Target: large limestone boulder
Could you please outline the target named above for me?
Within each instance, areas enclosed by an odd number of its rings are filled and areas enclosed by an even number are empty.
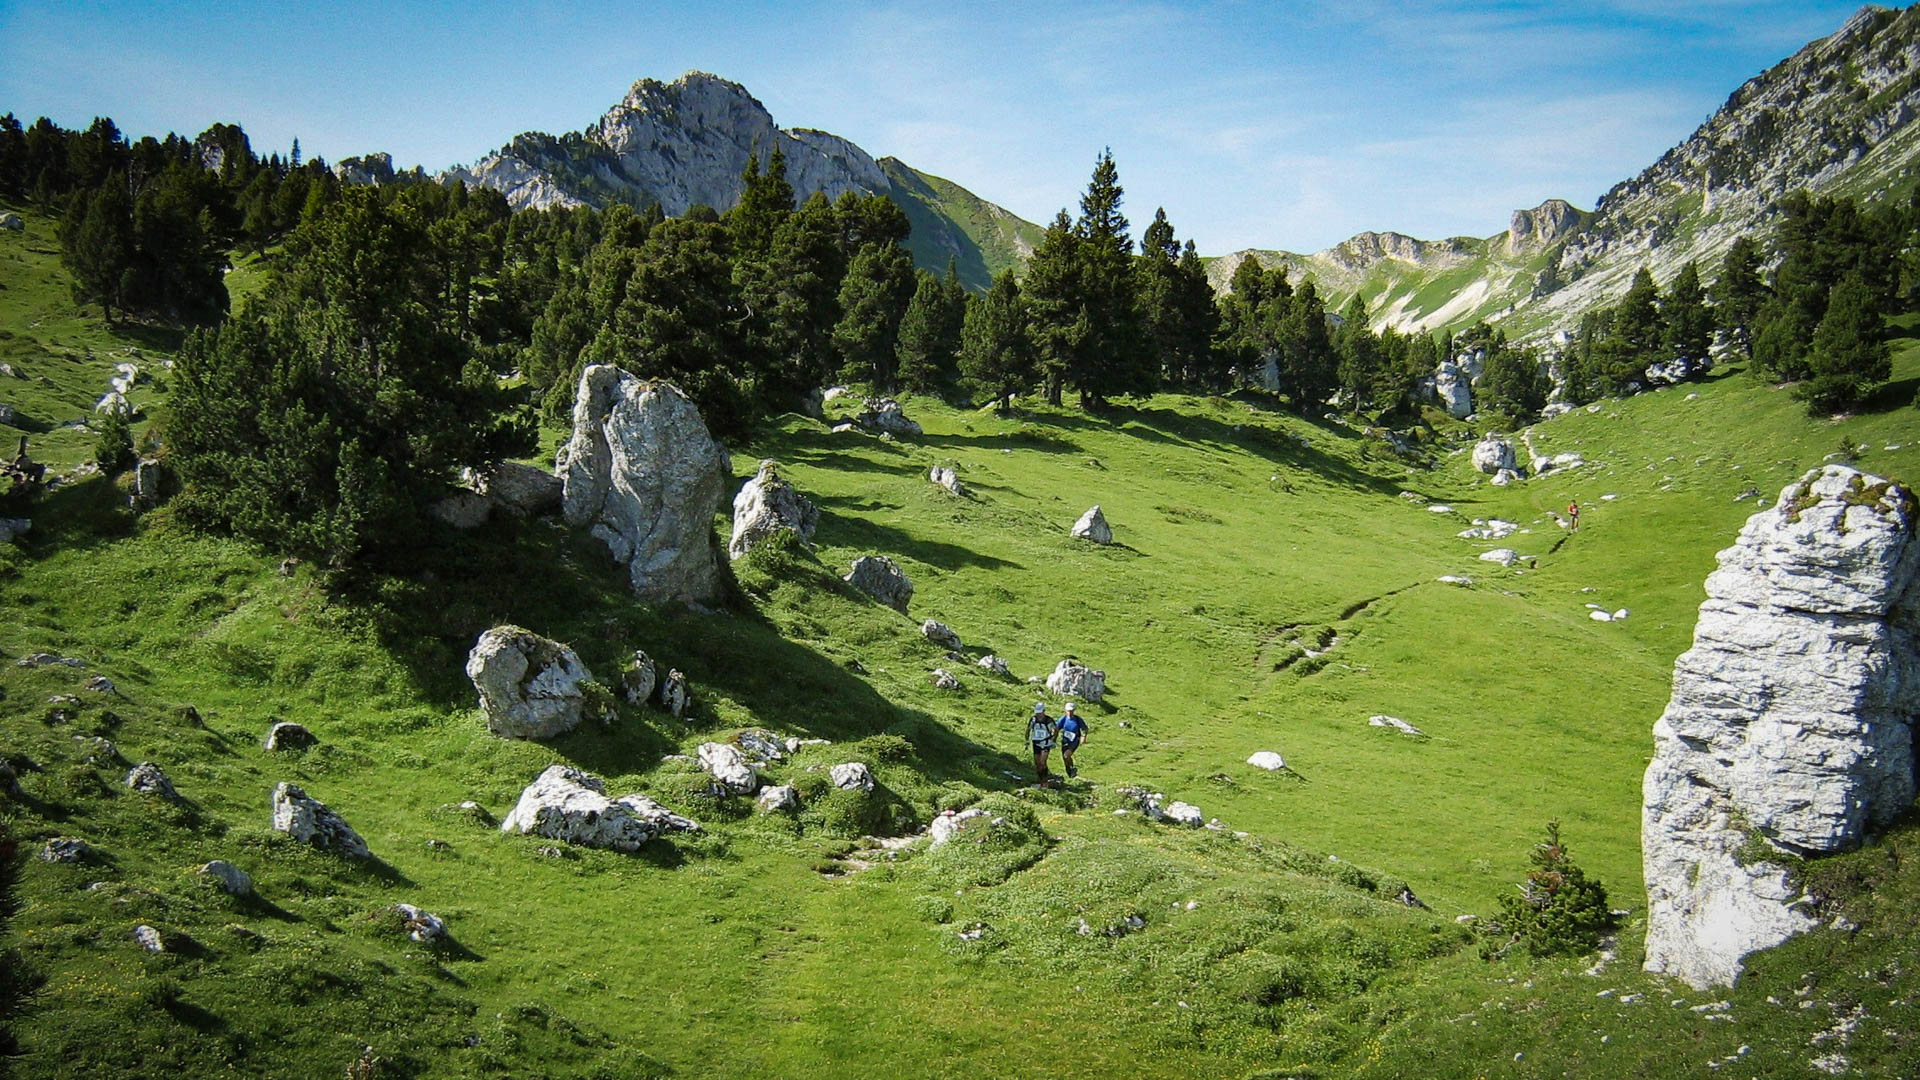
[[[1100,702],[1104,695],[1105,671],[1090,669],[1071,660],[1062,660],[1047,678],[1045,685],[1053,692],[1060,695],[1080,698],[1092,702]]]
[[[723,505],[731,474],[727,452],[709,433],[695,405],[677,388],[666,382],[642,380],[614,366],[592,365],[583,372],[576,392],[572,438],[558,457],[556,469],[562,480],[564,515],[569,526],[586,527],[607,545],[617,562],[627,568],[632,589],[643,601],[704,603],[718,599],[723,591],[722,569],[712,531],[712,517]]]
[[[1920,662],[1915,641],[1920,622],[1920,541],[1915,541],[1915,501],[1906,489],[1844,466],[1829,465],[1786,487],[1776,505],[1751,517],[1708,579],[1692,647],[1676,661],[1671,700],[1654,728],[1655,754],[1643,782],[1643,855],[1648,894],[1647,967],[1700,987],[1733,982],[1747,953],[1771,946],[1814,925],[1790,874],[1767,853],[1812,856],[1850,850],[1915,802],[1913,720],[1920,711]]]
[[[1513,443],[1503,435],[1489,434],[1476,444],[1472,453],[1472,461],[1475,468],[1483,474],[1493,475],[1503,471],[1513,471],[1517,467]]]
[[[572,729],[583,720],[587,705],[585,685],[594,677],[571,648],[516,626],[504,625],[483,632],[469,655],[465,670],[479,694],[479,704],[490,732],[510,738],[547,738]]]
[[[895,610],[905,613],[914,590],[912,582],[894,562],[886,556],[870,555],[855,559],[844,579],[856,588]]]
[[[897,401],[885,397],[866,400],[864,411],[854,418],[853,422],[865,429],[896,436],[918,436],[922,434],[922,426],[907,417]]]
[[[1473,402],[1471,392],[1471,375],[1453,363],[1443,362],[1439,366],[1434,377],[1434,391],[1442,408],[1455,419],[1464,419],[1473,414]]]
[[[371,854],[364,841],[339,815],[324,804],[312,798],[296,785],[282,781],[275,789],[272,802],[274,830],[287,834],[295,840],[322,849],[357,858],[367,858]]]
[[[547,767],[523,792],[513,811],[501,822],[501,832],[534,834],[574,844],[630,853],[666,831],[699,831],[697,823],[672,813],[644,795],[633,794],[616,800],[607,798],[603,779],[570,766],[558,764]]]
[[[727,743],[707,742],[701,744],[697,752],[698,761],[703,770],[709,773],[720,786],[731,794],[753,794],[760,786],[757,772],[740,747]]]
[[[534,466],[509,461],[499,463],[484,471],[471,471],[462,478],[474,492],[484,497],[495,507],[513,516],[534,516],[560,511],[563,502],[564,486],[561,478]]]
[[[1071,534],[1075,538],[1085,539],[1101,545],[1112,544],[1113,534],[1100,506],[1096,504],[1084,513],[1072,527]]]
[[[777,463],[770,459],[761,461],[756,476],[747,482],[733,500],[733,526],[728,550],[731,558],[738,559],[780,529],[791,529],[803,543],[811,541],[818,521],[818,508],[788,482],[779,477]]]

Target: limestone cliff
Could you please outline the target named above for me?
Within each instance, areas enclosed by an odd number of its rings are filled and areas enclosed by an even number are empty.
[[[1752,516],[1708,580],[1692,647],[1676,660],[1671,701],[1654,728],[1655,754],[1644,779],[1643,854],[1648,896],[1647,970],[1672,974],[1697,987],[1733,982],[1747,953],[1774,945],[1812,926],[1814,919],[1783,856],[1810,857],[1848,850],[1914,803],[1915,795],[1914,721],[1920,713],[1920,544],[1915,537],[1915,501],[1905,488],[1843,466],[1830,465],[1785,488],[1776,506]]]
[[[821,130],[779,127],[763,104],[738,83],[696,70],[668,84],[650,78],[635,82],[624,98],[585,131],[556,136],[529,131],[468,167],[447,170],[438,179],[499,189],[516,209],[658,203],[667,215],[681,215],[696,204],[724,211],[736,204],[744,187],[742,176],[751,155],[766,163],[776,149],[784,155],[788,179],[799,202],[818,192],[833,200],[847,193],[888,195],[906,211],[915,229],[907,244],[922,266],[943,271],[951,258],[967,283],[983,287],[992,274],[1021,260],[1040,236],[1039,228],[953,184],[890,159],[880,163],[855,143]]]

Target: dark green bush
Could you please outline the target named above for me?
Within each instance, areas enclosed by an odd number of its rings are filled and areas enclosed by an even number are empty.
[[[1533,868],[1514,894],[1500,897],[1501,918],[1504,928],[1536,954],[1577,953],[1595,949],[1612,921],[1606,890],[1600,882],[1588,879],[1560,839],[1558,820],[1548,822],[1545,838],[1530,855]]]

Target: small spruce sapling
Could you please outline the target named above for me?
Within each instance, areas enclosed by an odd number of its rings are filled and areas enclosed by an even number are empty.
[[[1545,840],[1535,847],[1529,858],[1533,866],[1514,894],[1500,897],[1502,922],[1516,940],[1524,941],[1530,951],[1538,955],[1585,952],[1596,948],[1612,921],[1605,888],[1599,881],[1588,879],[1561,841],[1558,820],[1547,823]]]
[[[98,423],[98,433],[94,457],[101,470],[108,475],[115,475],[134,464],[134,446],[130,424],[125,414],[117,410],[110,409],[102,413]]]

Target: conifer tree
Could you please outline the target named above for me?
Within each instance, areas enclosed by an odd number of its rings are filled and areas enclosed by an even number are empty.
[[[132,283],[134,265],[133,208],[124,177],[115,175],[97,188],[74,196],[60,232],[65,260],[74,277],[73,289],[76,301],[100,303],[110,324],[117,309],[123,309],[122,295]]]
[[[1078,242],[1080,299],[1087,332],[1069,358],[1067,382],[1078,390],[1082,407],[1095,407],[1115,395],[1151,393],[1156,381],[1140,318],[1128,222],[1121,210],[1124,193],[1110,151],[1103,151],[1080,203],[1081,213],[1074,226]]]
[[[1714,315],[1707,306],[1696,263],[1689,261],[1670,285],[1665,301],[1661,306],[1663,359],[1681,358],[1697,362],[1708,358],[1714,333]]]
[[[833,332],[833,340],[843,363],[842,378],[864,382],[884,393],[896,388],[895,354],[900,321],[916,287],[911,257],[895,243],[865,245],[851,260],[837,296],[842,315]]]
[[[1012,269],[996,276],[987,292],[968,301],[963,322],[960,368],[967,381],[991,394],[1004,408],[1014,395],[1025,392],[1037,379],[1039,374],[1028,330],[1028,316],[1020,285]]]
[[[1022,288],[1028,310],[1032,345],[1048,403],[1058,406],[1074,363],[1092,332],[1083,301],[1081,243],[1064,209],[1058,213],[1029,260]]]
[[[1741,236],[1732,243],[1723,260],[1721,275],[1714,288],[1713,309],[1719,327],[1732,345],[1748,358],[1754,357],[1754,322],[1769,293],[1760,273],[1761,255],[1759,246],[1751,237]]]
[[[1873,289],[1859,275],[1850,273],[1833,288],[1824,316],[1812,336],[1807,362],[1809,377],[1796,388],[1795,394],[1807,402],[1810,413],[1817,414],[1854,406],[1864,401],[1873,388],[1891,375],[1890,353]]]
[[[897,359],[898,380],[903,388],[920,392],[936,392],[948,383],[957,372],[957,360],[965,308],[953,306],[954,295],[941,278],[925,270],[918,272],[916,289],[901,319],[898,336]]]

